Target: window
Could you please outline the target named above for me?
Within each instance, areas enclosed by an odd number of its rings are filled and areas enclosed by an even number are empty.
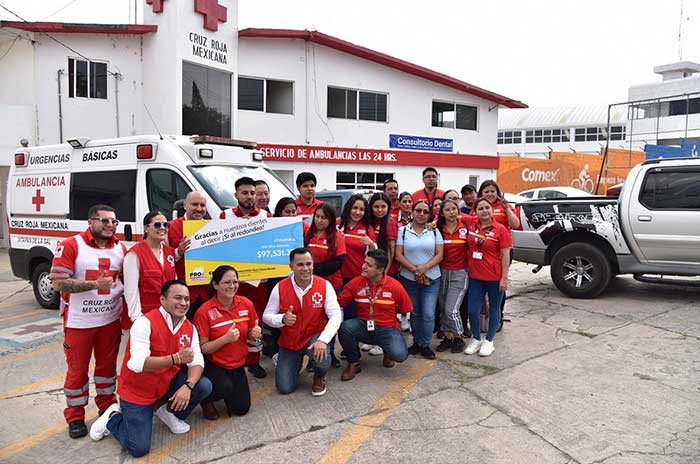
[[[578,128],[576,129],[575,130],[575,141],[577,142],[581,141],[585,141],[585,135],[586,131],[585,128]]]
[[[101,99],[107,99],[107,64],[99,62],[81,60],[70,58],[68,60],[68,90],[69,98],[79,97]]]
[[[121,171],[83,172],[71,174],[70,220],[86,220],[89,208],[96,204],[106,204],[111,206],[116,210],[117,218],[122,221],[135,222],[136,170],[125,170]]]
[[[700,209],[700,170],[694,169],[673,171],[660,168],[648,172],[644,181],[640,195],[640,202],[649,209]]]
[[[191,189],[180,175],[169,169],[150,169],[147,173],[147,187],[149,211],[160,211],[166,214],[167,217],[171,217],[171,212],[173,209],[173,205],[177,200],[184,199]]]
[[[527,198],[533,198],[533,196],[535,192],[534,190],[529,190],[531,191],[527,191],[518,193],[518,195]]]
[[[280,114],[293,114],[293,82],[264,79],[238,77],[238,109]]]
[[[497,144],[519,144],[522,142],[522,138],[521,131],[498,131],[498,137]]]
[[[625,140],[625,126],[611,126],[610,131],[610,140]]]
[[[336,172],[336,189],[340,190],[347,189],[371,189],[382,190],[384,181],[390,179],[394,178],[394,173],[377,173],[355,172]]]
[[[433,127],[443,127],[470,130],[477,130],[477,107],[437,101],[432,101],[432,116],[431,118]]]
[[[566,195],[558,191],[554,190],[541,190],[539,193],[538,198],[551,199],[561,198],[565,198],[567,196]]]
[[[182,133],[186,135],[207,135],[223,137],[230,137],[231,133],[231,74],[186,62],[183,62],[182,90],[183,94],[182,123]]]
[[[387,121],[387,94],[329,87],[328,86],[327,97],[327,116],[331,118],[354,119],[385,122]]]
[[[479,176],[470,175],[468,179],[469,179],[469,184],[477,188],[478,190],[478,186]]]

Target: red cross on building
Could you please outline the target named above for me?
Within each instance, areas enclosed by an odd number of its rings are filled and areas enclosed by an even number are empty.
[[[41,195],[41,189],[37,189],[36,191],[36,195],[31,199],[32,204],[34,204],[37,212],[39,212],[41,208],[41,207],[45,202],[45,197]]]
[[[14,335],[27,335],[33,333],[47,333],[52,332],[63,326],[62,322],[55,322],[55,323],[44,325],[40,325],[34,324],[25,326],[19,331],[14,333]]]
[[[115,281],[118,277],[119,271],[115,270],[110,270],[110,258],[98,258],[98,270],[87,270],[85,274],[85,280],[97,280],[103,272],[107,272],[105,277],[111,277]],[[108,295],[111,293],[110,290],[98,290],[98,294],[103,295]]]
[[[164,0],[146,0],[146,3],[152,5],[153,13],[162,13],[163,11],[163,4]]]
[[[211,31],[218,31],[218,22],[226,23],[227,19],[227,8],[218,4],[218,0],[195,0],[194,11],[203,15],[204,15],[204,28]]]

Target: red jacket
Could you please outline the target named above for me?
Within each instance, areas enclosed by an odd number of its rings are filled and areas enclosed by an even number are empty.
[[[302,306],[293,288],[292,277],[284,278],[278,285],[280,314],[286,313],[291,305],[293,313],[297,316],[296,324],[289,326],[285,325],[281,329],[281,334],[278,341],[279,346],[292,351],[297,351],[307,348],[310,340],[313,336],[321,333],[325,328],[327,321],[325,310],[326,280],[314,275],[311,289],[305,293]]]
[[[167,245],[163,244],[163,265],[161,265],[154,254],[149,248],[146,240],[142,240],[130,249],[129,253],[135,253],[138,258],[139,264],[139,293],[142,313],[144,314],[160,307],[160,294],[162,285],[167,281],[172,280],[176,278],[175,262],[175,250]]]

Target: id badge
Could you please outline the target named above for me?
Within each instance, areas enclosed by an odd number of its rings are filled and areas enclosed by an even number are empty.
[[[367,323],[367,330],[370,331],[370,332],[375,330],[375,321],[373,320],[368,320]]]
[[[479,260],[483,259],[483,253],[478,251],[474,251],[472,254],[472,258],[478,260]]]

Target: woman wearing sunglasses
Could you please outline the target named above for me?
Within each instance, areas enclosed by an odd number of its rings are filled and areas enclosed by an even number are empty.
[[[236,294],[239,287],[237,270],[228,264],[216,268],[212,274],[210,292],[215,295],[200,307],[195,314],[194,323],[197,328],[202,353],[206,356],[205,376],[211,380],[213,387],[211,395],[201,402],[204,417],[210,421],[220,418],[214,402],[223,399],[229,416],[246,414],[250,410],[251,400],[249,387],[244,365],[248,351],[247,339],[254,341],[260,339],[262,333],[259,320],[252,302],[247,298]]]
[[[169,226],[166,216],[159,211],[152,211],[145,215],[143,220],[144,232],[144,239],[132,247],[124,258],[124,288],[125,298],[128,309],[128,320],[122,319],[126,328],[130,328],[131,324],[141,315],[160,307],[160,294],[162,285],[169,280],[176,279],[175,262],[179,259],[175,249],[165,243]]]
[[[420,354],[427,359],[435,359],[435,353],[429,348],[435,323],[435,312],[441,280],[441,274],[439,265],[443,258],[443,239],[441,233],[435,229],[429,230],[426,226],[431,213],[431,206],[424,200],[419,200],[413,205],[412,216],[412,223],[399,229],[396,247],[396,261],[401,265],[400,274],[400,280],[407,292],[413,304],[413,310],[410,319],[414,343],[409,349],[410,354]]]

